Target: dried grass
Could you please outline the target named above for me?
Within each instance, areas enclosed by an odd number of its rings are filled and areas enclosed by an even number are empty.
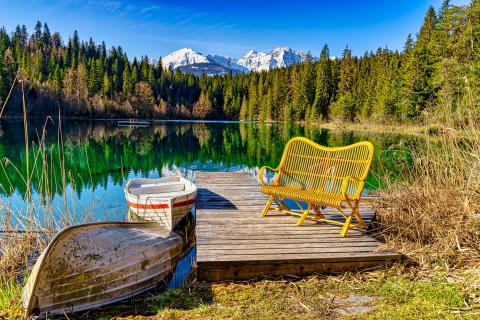
[[[404,254],[413,262],[426,268],[439,263],[449,268],[480,263],[480,133],[476,128],[464,128],[470,134],[466,137],[446,133],[434,138],[427,137],[422,148],[410,149],[411,163],[399,163],[402,169],[401,175],[390,180],[386,189],[379,192],[380,198],[375,204],[377,208],[377,235],[389,245]]]

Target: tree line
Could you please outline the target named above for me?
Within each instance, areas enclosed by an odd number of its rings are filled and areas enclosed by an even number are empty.
[[[81,41],[77,31],[65,43],[58,32],[51,33],[46,23],[37,22],[31,35],[25,26],[19,26],[9,35],[4,27],[0,31],[0,101],[5,98],[18,68],[24,70],[27,78],[29,112],[38,115],[59,112],[67,116],[98,117],[144,117],[190,119],[213,119],[279,121],[361,121],[405,123],[436,122],[457,125],[466,121],[477,122],[480,114],[480,0],[473,0],[469,6],[453,6],[446,0],[437,12],[432,6],[427,12],[419,32],[414,36],[408,35],[403,50],[395,51],[383,47],[356,57],[348,46],[337,60],[331,58],[328,46],[324,46],[317,60],[268,71],[232,75],[200,76],[164,69],[160,58],[153,60],[146,56],[130,59],[121,47],[107,48],[104,42],[97,44],[92,40]],[[22,109],[12,106],[9,112],[14,115]]]

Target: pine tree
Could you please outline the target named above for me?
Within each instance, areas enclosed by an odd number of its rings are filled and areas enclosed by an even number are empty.
[[[133,82],[131,78],[131,72],[129,68],[129,65],[127,64],[124,69],[123,75],[122,78],[123,87],[122,91],[124,95],[127,95],[132,93],[133,89]]]
[[[96,112],[153,115],[188,117],[194,107],[198,117],[259,120],[310,121],[321,119],[326,121],[331,117],[349,121],[359,120],[417,122],[428,117],[429,121],[440,121],[453,125],[470,117],[476,121],[480,107],[480,0],[473,0],[470,6],[454,6],[445,0],[437,15],[431,7],[427,13],[423,25],[415,39],[409,35],[402,51],[398,52],[382,48],[355,57],[347,46],[340,59],[330,59],[327,45],[323,49],[317,62],[310,61],[258,73],[213,76],[188,74],[180,71],[164,70],[160,59],[154,64],[145,56],[131,62],[121,47],[106,48],[105,42],[97,45],[92,39],[81,41],[76,30],[64,45],[58,32],[51,34],[47,24],[37,23],[30,36],[25,26],[17,26],[11,36],[4,28],[0,29],[0,98],[4,97],[6,88],[13,79],[18,66],[28,72],[37,91],[50,96],[56,95],[61,105],[65,102],[65,110],[74,116],[93,112],[89,108],[101,101],[105,109],[97,109]]]
[[[310,116],[310,119],[314,121],[318,119],[327,120],[329,115],[329,108],[332,98],[333,92],[332,69],[332,62],[330,59],[329,49],[327,45],[325,45],[322,50],[319,61],[317,66],[315,98]]]
[[[338,92],[338,99],[332,108],[332,116],[345,120],[353,121],[356,116],[356,104],[355,99],[353,94],[354,72],[352,53],[350,49],[347,46],[343,53],[341,62],[340,63],[339,77]]]
[[[339,95],[343,95],[348,93],[352,93],[353,87],[353,69],[352,52],[347,46],[342,55],[342,59],[340,63],[339,87]]]
[[[43,45],[47,48],[51,48],[52,46],[52,40],[49,28],[47,24],[48,23],[44,23],[43,28],[42,39]]]
[[[438,61],[434,51],[435,43],[436,14],[434,9],[431,6],[428,11],[423,24],[418,35],[413,51],[417,71],[414,75],[413,102],[416,108],[417,114],[428,108],[432,108],[435,103],[437,89],[434,84],[433,79],[435,64]]]
[[[301,113],[296,111],[299,107],[301,98],[300,95],[300,77],[298,69],[300,67],[296,64],[292,69],[290,76],[290,89],[289,87],[290,100],[287,102],[284,117],[284,121],[295,121],[300,120],[295,118],[296,115]]]
[[[43,47],[42,38],[42,23],[39,21],[37,21],[34,28],[33,40],[35,45],[39,49]]]
[[[252,76],[248,90],[248,106],[247,119],[251,121],[256,120],[257,120],[258,110],[258,100],[257,85],[257,81],[256,76]]]
[[[307,113],[311,112],[311,111],[315,96],[315,76],[313,63],[310,61],[306,61],[302,67],[302,70],[300,74],[300,83],[298,89],[298,93],[294,102],[295,112],[294,116],[296,121],[306,119],[311,120]]]
[[[241,103],[241,105],[239,117],[239,120],[246,121],[244,120],[248,120],[248,105],[247,100],[245,95],[244,94]]]
[[[79,36],[77,30],[75,30],[74,33],[73,38],[71,42],[71,67],[75,69],[79,63],[80,49],[80,43]]]
[[[103,77],[103,81],[102,90],[103,94],[108,97],[111,95],[112,88],[112,84],[107,72],[105,72]]]
[[[138,71],[137,66],[135,63],[132,68],[130,79],[132,88],[135,88],[135,85],[138,81]],[[130,93],[132,90],[133,89],[130,89]]]

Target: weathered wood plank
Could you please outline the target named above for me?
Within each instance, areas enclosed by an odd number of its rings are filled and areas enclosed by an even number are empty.
[[[312,239],[308,237],[300,238],[294,236],[290,238],[282,237],[280,240],[276,237],[262,237],[262,239],[253,239],[249,238],[245,239],[238,239],[238,237],[234,239],[209,237],[204,237],[200,240],[197,241],[197,245],[226,245],[233,248],[236,245],[257,245],[255,244],[265,245],[274,244],[278,246],[282,245],[286,245],[287,247],[292,244],[302,246],[306,245],[327,244],[341,244],[343,243],[348,244],[352,243],[359,244],[363,242],[374,242],[380,245],[380,242],[362,237],[356,237],[352,239],[342,240],[338,240],[338,237],[332,237],[316,238]]]
[[[367,261],[383,259],[387,261],[391,258],[398,258],[398,254],[380,252],[378,253],[368,251],[370,252],[337,252],[321,253],[321,255],[314,253],[309,254],[307,253],[299,254],[295,253],[273,254],[255,254],[257,255],[249,254],[241,255],[225,254],[217,255],[213,254],[205,255],[199,255],[197,258],[197,263],[207,262],[220,263],[232,261],[238,262],[262,264],[265,261],[297,262],[301,260],[305,260],[321,262],[336,262]]]
[[[264,263],[252,266],[247,266],[244,264],[237,264],[233,263],[225,264],[219,267],[203,263],[199,265],[197,273],[198,280],[203,281],[232,281],[247,280],[266,276],[270,277],[291,276],[303,276],[318,273],[332,273],[347,270],[360,270],[385,265],[389,261],[380,260],[374,261],[334,262],[305,262],[301,261],[298,263]]]
[[[272,211],[264,218],[260,214],[268,198],[258,191],[258,183],[252,174],[246,173],[220,173],[196,172],[196,180],[198,190],[196,206],[197,225],[196,229],[197,245],[197,274],[199,279],[208,281],[241,280],[255,278],[263,275],[278,276],[287,274],[300,276],[318,272],[335,272],[344,270],[368,268],[388,263],[399,258],[399,254],[392,252],[382,252],[378,250],[382,244],[369,236],[363,231],[352,229],[346,238],[339,238],[339,226],[307,220],[302,226],[296,226],[297,217],[291,216],[278,212]],[[371,206],[365,203],[360,206],[360,211],[366,222],[370,222],[375,213]],[[322,212],[330,219],[342,218],[335,209],[325,208]]]
[[[298,250],[311,249],[336,249],[362,247],[378,247],[379,242],[373,241],[364,241],[362,242],[332,243],[333,242],[308,243],[310,242],[298,243],[235,243],[224,244],[214,243],[200,243],[196,245],[203,250],[215,251],[217,254],[222,250],[229,250],[231,249],[237,252],[242,252],[246,250],[255,250],[255,252],[261,251],[256,249],[268,250],[269,249],[276,250],[280,249],[293,250]]]

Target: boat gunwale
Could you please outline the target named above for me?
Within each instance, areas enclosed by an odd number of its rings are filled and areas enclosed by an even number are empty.
[[[150,201],[155,200],[153,201],[166,202],[172,202],[176,199],[182,197],[187,197],[193,194],[195,194],[194,198],[196,198],[196,194],[198,190],[197,186],[192,182],[180,176],[174,176],[179,178],[179,182],[183,183],[185,186],[185,190],[179,192],[180,194],[172,196],[168,196],[169,192],[165,192],[165,196],[155,196],[141,195],[143,194],[138,195],[132,194],[129,189],[131,184],[136,180],[144,180],[149,178],[133,178],[128,181],[124,188],[124,191],[128,202],[128,197],[132,197],[138,200]],[[163,177],[158,178],[150,179],[153,183],[164,178],[169,178],[169,176]]]

